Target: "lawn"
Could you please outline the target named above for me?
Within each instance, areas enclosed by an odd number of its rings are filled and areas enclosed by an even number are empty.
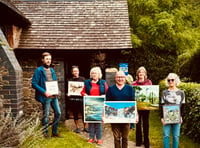
[[[150,145],[155,148],[163,148],[162,129],[162,125],[160,121],[160,119],[159,112],[157,111],[151,111],[150,114],[150,118],[149,122],[150,126],[149,133]],[[193,141],[182,134],[181,133],[180,140],[179,148],[199,148],[200,146],[200,144],[194,143]],[[130,135],[130,139],[133,141],[135,141],[135,130],[131,130]]]
[[[47,139],[43,138],[42,134],[33,134],[33,136],[29,138],[29,139],[25,141],[23,145],[20,146],[20,148],[55,148],[59,148],[63,147],[70,148],[95,148],[95,145],[93,145],[86,142],[88,141],[82,138],[78,135],[73,132],[68,130],[62,122],[59,126],[59,130],[62,135],[65,138],[53,138]],[[38,133],[37,130],[36,133]]]

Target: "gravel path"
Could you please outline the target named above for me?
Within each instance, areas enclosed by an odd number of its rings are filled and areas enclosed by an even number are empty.
[[[97,146],[97,147],[104,148],[114,148],[114,141],[113,134],[111,129],[110,124],[103,124],[103,137],[102,135],[103,144],[101,146]],[[74,121],[73,119],[70,119],[65,121],[65,125],[69,130],[73,131],[75,130],[75,126]],[[84,132],[83,131],[83,125],[81,120],[79,120],[79,124],[81,132],[79,133],[78,134],[85,139],[88,140],[88,133]],[[128,142],[129,148],[133,148],[137,146],[135,146],[135,143],[134,142],[129,140]],[[143,146],[141,147],[137,147],[138,148],[143,148]]]

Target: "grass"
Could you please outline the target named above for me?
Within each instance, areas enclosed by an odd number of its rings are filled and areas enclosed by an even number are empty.
[[[163,142],[162,129],[162,125],[160,119],[159,112],[157,111],[151,111],[150,113],[150,117],[149,122],[150,126],[149,133],[150,145],[155,148],[163,148]],[[182,134],[181,133],[180,140],[179,148],[199,148],[200,146],[200,144],[195,143],[190,139],[186,136]],[[136,141],[135,138],[136,140],[135,134],[135,130],[131,130],[130,134],[130,138],[132,141]],[[173,139],[169,140],[172,141],[172,140]]]
[[[59,131],[62,135],[65,138],[53,138],[47,139],[43,138],[40,131],[40,135],[36,134],[39,136],[33,136],[26,140],[20,147],[21,148],[28,148],[26,147],[33,148],[50,148],[48,147],[55,148],[61,147],[76,148],[95,148],[95,145],[87,143],[87,140],[84,139],[78,135],[73,132],[68,130],[65,126],[64,123],[61,123],[59,126]]]

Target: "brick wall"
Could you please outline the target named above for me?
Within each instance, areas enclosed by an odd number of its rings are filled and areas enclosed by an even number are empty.
[[[16,114],[22,114],[23,112],[23,84],[22,79],[23,81],[22,74],[22,70],[15,56],[13,51],[10,48],[6,40],[2,31],[0,29],[0,106],[3,106],[4,110],[5,109],[11,108],[11,110],[14,116],[18,115]]]

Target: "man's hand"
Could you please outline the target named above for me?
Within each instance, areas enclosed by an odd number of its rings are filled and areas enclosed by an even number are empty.
[[[44,94],[46,97],[46,98],[50,98],[48,97],[52,96],[51,93],[50,93],[46,91]]]

